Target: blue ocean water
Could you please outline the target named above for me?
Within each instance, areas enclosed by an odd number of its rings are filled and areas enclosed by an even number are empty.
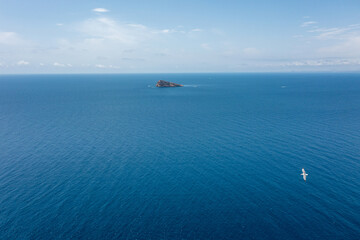
[[[0,75],[0,239],[278,239],[360,239],[360,74],[133,74],[111,75]],[[185,84],[183,88],[153,88],[159,79]],[[304,182],[301,175],[301,167],[308,172],[308,180]]]

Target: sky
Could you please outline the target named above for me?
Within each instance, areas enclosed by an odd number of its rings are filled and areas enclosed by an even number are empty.
[[[360,71],[360,0],[299,1],[287,0],[246,0],[242,1],[226,0],[183,0],[179,1],[173,0],[126,0],[75,0],[50,1],[46,0],[0,0],[0,74],[25,73],[108,73],[235,72],[347,72]]]

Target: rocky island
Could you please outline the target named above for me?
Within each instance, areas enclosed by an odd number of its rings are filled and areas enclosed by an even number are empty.
[[[156,85],[156,87],[183,87],[183,85],[170,82],[162,80],[159,80]]]

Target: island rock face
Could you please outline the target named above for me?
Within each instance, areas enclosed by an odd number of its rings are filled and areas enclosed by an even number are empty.
[[[183,85],[170,82],[162,80],[159,80],[156,85],[156,87],[183,87]]]

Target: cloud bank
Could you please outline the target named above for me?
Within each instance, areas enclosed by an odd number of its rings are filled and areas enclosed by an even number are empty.
[[[0,71],[28,71],[30,66],[37,71],[76,72],[178,72],[180,68],[182,72],[210,71],[254,71],[259,70],[284,71],[316,69],[358,69],[360,61],[360,24],[353,24],[345,26],[322,26],[316,21],[308,19],[300,25],[296,22],[297,33],[288,36],[290,44],[278,47],[279,42],[271,42],[265,39],[248,40],[245,33],[243,38],[234,37],[231,32],[216,28],[207,29],[200,26],[173,26],[164,24],[160,27],[140,23],[124,21],[98,14],[97,16],[73,23],[53,23],[59,34],[50,41],[39,43],[24,38],[14,31],[0,32],[0,63]],[[109,12],[104,8],[94,8],[93,12],[102,13]],[[31,63],[25,60],[18,59],[30,59]]]

